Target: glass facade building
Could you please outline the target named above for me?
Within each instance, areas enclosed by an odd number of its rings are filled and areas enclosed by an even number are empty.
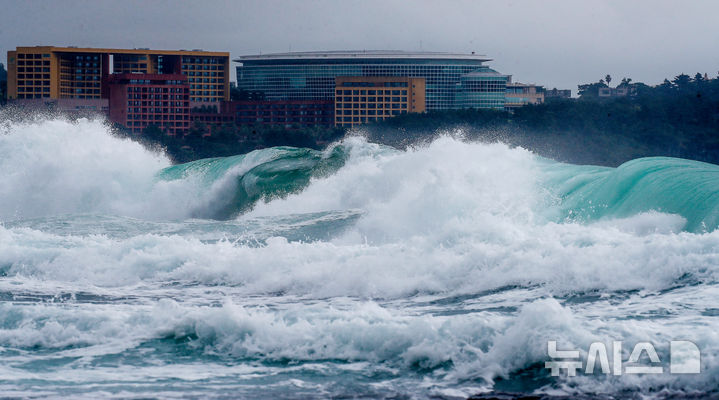
[[[238,89],[250,92],[259,92],[267,100],[333,100],[335,93],[335,77],[399,77],[424,78],[426,83],[426,111],[460,108],[504,108],[505,90],[509,76],[501,74],[483,64],[491,59],[479,55],[424,52],[377,51],[351,52],[347,51],[330,52],[303,52],[242,56],[234,61],[241,63],[237,68]]]

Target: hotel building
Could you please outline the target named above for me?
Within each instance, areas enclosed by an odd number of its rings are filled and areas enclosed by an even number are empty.
[[[68,98],[83,99],[108,98],[107,87],[103,85],[110,74],[138,73],[143,74],[182,74],[187,76],[190,87],[190,102],[217,102],[229,99],[229,53],[225,52],[152,50],[146,49],[111,49],[37,46],[35,47],[20,47],[8,52],[8,99]]]
[[[170,135],[183,134],[189,129],[190,119],[189,105],[190,89],[187,76],[180,74],[149,74],[126,73],[110,75],[107,82],[109,97],[110,120],[121,124],[129,129],[134,133],[141,133],[144,128],[150,125],[157,126]]]
[[[483,64],[491,59],[481,55],[426,52],[376,51],[332,51],[328,52],[300,52],[242,56],[234,61],[242,64],[237,67],[238,88],[245,91],[262,93],[267,100],[335,100],[336,77],[393,78],[424,78],[425,88],[424,98],[426,111],[460,108],[504,108],[506,83],[510,76],[501,74]]]
[[[335,126],[351,127],[364,123],[382,120],[401,114],[410,113],[420,113],[426,111],[425,98],[425,78],[390,77],[337,77],[335,91]]]

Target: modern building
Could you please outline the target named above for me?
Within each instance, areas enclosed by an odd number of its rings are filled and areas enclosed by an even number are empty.
[[[424,78],[426,111],[460,108],[504,108],[506,83],[510,77],[492,70],[483,63],[491,60],[483,55],[428,52],[379,51],[330,51],[326,52],[300,52],[242,56],[234,61],[242,64],[237,67],[238,88],[243,91],[263,94],[266,100],[325,100],[334,101],[336,77],[391,77]]]
[[[108,88],[103,84],[111,74],[137,73],[142,74],[182,74],[187,76],[190,87],[190,101],[209,103],[229,100],[230,73],[229,68],[229,53],[225,52],[153,50],[145,49],[116,49],[38,46],[34,47],[20,47],[8,52],[8,99],[13,100],[38,99],[42,98],[59,99],[67,98],[82,99],[108,98]]]
[[[560,89],[555,88],[551,89],[545,89],[544,94],[545,98],[545,102],[551,99],[567,99],[571,98],[571,90],[567,89]]]
[[[335,89],[335,126],[350,127],[364,123],[382,120],[401,114],[410,113],[420,113],[426,111],[425,98],[425,78],[389,77],[337,77]]]
[[[111,121],[122,124],[134,133],[141,133],[148,125],[154,125],[170,135],[185,134],[189,128],[190,120],[190,87],[187,76],[180,74],[153,74],[124,73],[110,75],[107,79],[106,84],[109,95],[109,116]]]
[[[510,109],[519,107],[530,104],[536,105],[544,103],[544,92],[543,87],[532,84],[526,84],[515,82],[511,82],[506,84],[506,93],[505,108]]]

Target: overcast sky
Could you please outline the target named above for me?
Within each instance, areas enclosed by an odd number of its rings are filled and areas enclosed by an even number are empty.
[[[247,54],[294,51],[364,49],[426,50],[485,54],[494,60],[488,65],[503,73],[512,74],[515,81],[576,90],[576,84],[596,81],[610,73],[617,83],[624,76],[653,85],[681,73],[705,72],[714,78],[719,68],[719,1],[618,0],[614,1],[547,0],[535,1],[459,1],[440,0],[426,1],[392,0],[217,1],[209,0],[177,1],[107,1],[101,0],[71,1],[0,0],[0,62],[6,63],[6,51],[19,46],[50,45],[62,46],[173,49],[201,49],[230,52],[232,58]]]

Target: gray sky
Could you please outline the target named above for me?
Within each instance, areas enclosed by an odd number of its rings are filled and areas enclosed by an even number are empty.
[[[230,52],[232,57],[248,54],[294,51],[357,49],[383,49],[476,52],[493,58],[489,65],[501,72],[513,75],[515,81],[576,90],[576,84],[595,81],[609,73],[617,82],[624,76],[653,85],[681,73],[705,72],[715,78],[719,66],[719,1],[618,0],[614,1],[547,0],[535,1],[458,1],[363,0],[359,1],[325,0],[283,1],[272,0],[240,1],[201,0],[185,1],[151,0],[112,1],[98,0],[71,1],[0,0],[0,62],[6,63],[6,51],[19,46],[41,45],[169,49],[201,49]]]

